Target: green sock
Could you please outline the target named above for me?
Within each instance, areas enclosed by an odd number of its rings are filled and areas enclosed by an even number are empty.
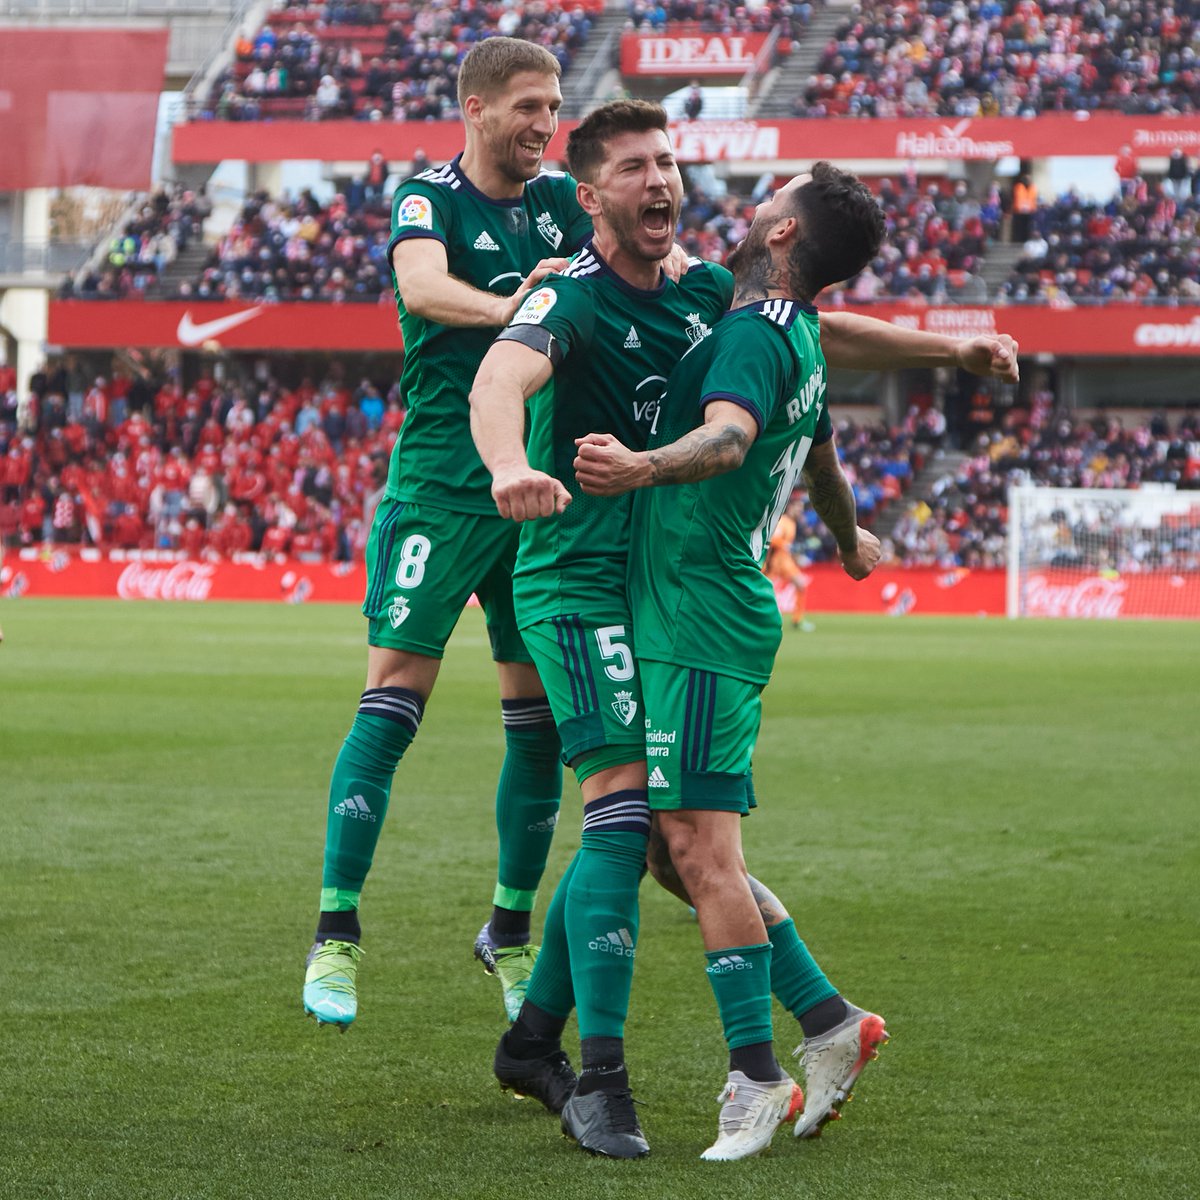
[[[706,952],[707,965],[706,971],[715,996],[727,1043],[730,1049],[773,1040],[771,1009],[772,945],[768,943],[710,951]]]
[[[542,1010],[565,1019],[575,1005],[565,921],[566,897],[579,860],[578,852],[568,866],[553,896],[545,917],[541,948],[529,981],[526,998]]]
[[[839,995],[838,991],[825,976],[798,935],[793,919],[788,919],[767,929],[773,951],[771,970],[772,990],[783,1006],[797,1018],[818,1003]]]
[[[620,831],[588,832],[586,815],[581,847],[567,894],[565,915],[580,1037],[623,1037],[630,993],[638,931],[638,889],[645,859],[649,821],[647,808],[646,832]]]
[[[561,743],[545,699],[501,700],[505,725],[506,754],[497,785],[496,820],[499,843],[499,863],[493,903],[500,907],[522,912],[532,911],[553,838],[562,792]]]
[[[388,806],[392,780],[397,764],[414,738],[423,710],[423,703],[417,693],[401,688],[380,688],[364,692],[354,723],[342,746],[331,776],[321,899],[322,912],[358,908],[358,899],[370,867]]]

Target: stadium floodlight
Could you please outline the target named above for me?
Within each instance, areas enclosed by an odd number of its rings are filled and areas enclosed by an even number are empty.
[[[1019,486],[1008,489],[1007,616],[1016,617],[1116,618],[1121,617],[1200,618],[1200,493],[1155,487],[1132,489],[1077,489]]]

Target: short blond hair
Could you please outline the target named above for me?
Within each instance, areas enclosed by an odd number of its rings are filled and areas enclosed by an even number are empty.
[[[477,43],[464,58],[459,71],[457,90],[460,109],[471,94],[489,98],[499,92],[513,75],[526,71],[561,78],[561,67],[557,59],[545,48],[524,39],[496,36]]]

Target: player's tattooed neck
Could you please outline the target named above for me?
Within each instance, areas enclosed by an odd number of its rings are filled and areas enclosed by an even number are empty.
[[[774,265],[768,252],[764,248],[761,252],[753,254],[738,270],[733,305],[737,307],[767,298],[773,294],[787,293],[789,281],[785,272]]]

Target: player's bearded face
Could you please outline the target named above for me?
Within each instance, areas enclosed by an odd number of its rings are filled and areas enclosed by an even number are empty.
[[[626,254],[647,262],[656,262],[667,256],[674,243],[683,197],[682,177],[665,133],[656,130],[645,133],[621,135],[610,144],[600,186],[597,191],[603,219]]]
[[[562,98],[557,79],[553,76],[527,71],[515,74],[497,96],[485,104],[481,114],[483,139],[489,156],[496,167],[510,182],[523,183],[535,178],[541,170],[544,153],[558,126],[558,111]]]

